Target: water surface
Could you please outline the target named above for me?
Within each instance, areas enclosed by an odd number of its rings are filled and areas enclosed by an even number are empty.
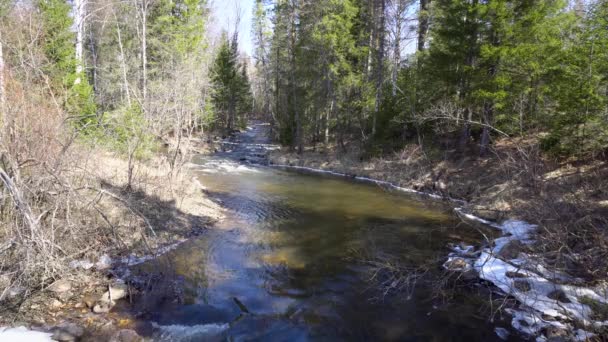
[[[248,158],[263,158],[260,147],[252,144],[267,143],[264,127],[257,126],[237,138],[238,145],[230,145],[216,156],[194,158],[199,180],[207,189],[208,195],[228,209],[228,218],[198,238],[185,244],[162,259],[162,264],[181,279],[184,289],[180,303],[169,301],[151,309],[150,320],[154,322],[156,339],[183,341],[216,340],[260,340],[283,341],[330,340],[483,341],[499,340],[494,331],[496,325],[488,322],[489,313],[482,299],[470,291],[456,292],[448,303],[438,292],[432,282],[442,276],[441,263],[449,251],[446,246],[450,242],[474,242],[480,238],[474,230],[460,223],[446,204],[381,188],[376,185],[324,176],[315,176],[246,164]],[[412,292],[410,287],[397,291],[380,291],[377,284],[391,278],[391,272],[374,273],[369,261],[386,260],[416,272],[427,271]]]

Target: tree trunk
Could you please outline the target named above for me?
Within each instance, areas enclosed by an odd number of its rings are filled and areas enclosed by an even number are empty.
[[[297,0],[292,0],[291,5],[290,22],[291,20],[290,35],[291,65],[290,72],[292,87],[292,98],[293,108],[296,126],[295,139],[295,144],[296,144],[298,153],[301,154],[303,149],[302,128],[300,113],[297,100],[297,89],[295,73],[297,64],[296,61],[296,31],[297,9]]]
[[[380,0],[379,17],[379,24],[377,28],[377,35],[378,43],[376,73],[376,90],[375,109],[372,121],[372,139],[376,134],[377,118],[380,108],[380,104],[382,100],[382,89],[384,78],[384,60],[385,38],[385,14],[386,0]]]
[[[393,50],[393,56],[392,85],[392,95],[395,96],[397,95],[397,82],[398,74],[400,66],[401,58],[401,49],[402,27],[402,18],[405,11],[405,0],[397,0],[398,2],[395,15],[395,30]]]
[[[420,5],[418,21],[419,21],[418,28],[418,32],[417,51],[424,51],[425,49],[426,42],[429,25],[429,15],[428,11],[431,0],[420,0]]]
[[[116,20],[116,16],[114,15],[116,22],[116,28],[120,54],[123,83],[124,94],[125,93],[128,106],[131,107],[132,104],[130,94],[127,75],[127,69],[126,62],[123,45],[120,26],[118,20]]]
[[[98,94],[98,77],[97,72],[98,58],[95,39],[94,40],[93,30],[89,30],[90,54],[91,52],[92,62],[92,82],[93,90],[95,94]]]
[[[73,84],[79,84],[81,81],[81,74],[82,76],[84,62],[83,57],[84,36],[85,11],[86,0],[74,0],[74,12],[76,32],[75,54],[76,60],[76,71],[77,76]]]
[[[147,90],[147,18],[149,2],[148,0],[142,0],[141,5],[141,24],[142,32],[141,37],[141,54],[142,76],[142,94],[144,106],[144,111],[146,110]]]

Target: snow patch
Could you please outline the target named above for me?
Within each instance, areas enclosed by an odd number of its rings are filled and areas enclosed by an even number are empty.
[[[602,303],[608,303],[608,297],[603,290],[573,285],[570,276],[549,272],[545,267],[534,261],[533,257],[524,253],[520,253],[517,259],[504,260],[498,256],[501,250],[511,241],[517,241],[527,245],[534,242],[532,235],[537,227],[522,221],[509,220],[500,225],[491,225],[498,228],[505,234],[493,241],[494,247],[489,247],[482,250],[480,256],[474,260],[473,267],[479,274],[480,278],[492,283],[501,290],[517,299],[521,306],[521,310],[507,309],[513,318],[512,323],[513,328],[526,334],[538,336],[544,328],[551,326],[561,329],[574,332],[576,339],[582,338],[591,334],[583,330],[574,331],[573,327],[570,323],[562,323],[557,320],[566,321],[573,319],[585,325],[597,327],[608,326],[608,321],[604,322],[593,321],[591,317],[593,313],[589,305],[582,303],[583,298],[589,299]],[[456,252],[450,256],[471,252],[468,248],[452,249]],[[470,215],[466,217],[483,223],[485,220]],[[542,335],[539,340],[543,340]]]
[[[23,327],[19,327],[13,328],[0,327],[0,341],[23,342],[52,342],[51,333],[42,332],[38,331],[30,330],[22,326]]]

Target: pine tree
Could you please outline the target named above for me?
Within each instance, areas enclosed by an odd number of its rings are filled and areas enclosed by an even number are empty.
[[[221,126],[230,131],[236,128],[244,114],[251,112],[251,87],[247,73],[247,69],[245,65],[241,65],[238,61],[238,45],[236,39],[229,40],[225,32],[222,37],[222,42],[219,49],[211,70],[211,78],[213,86],[213,93],[212,98]]]

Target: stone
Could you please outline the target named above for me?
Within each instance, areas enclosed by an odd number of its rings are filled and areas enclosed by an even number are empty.
[[[111,301],[101,301],[100,299],[100,301],[96,303],[93,307],[93,312],[98,314],[107,313],[112,309],[115,304],[115,302]]]
[[[560,290],[554,290],[547,295],[547,297],[551,299],[556,300],[562,303],[571,303],[571,301],[567,296],[564,291]]]
[[[567,331],[558,327],[552,326],[547,326],[547,327],[543,329],[543,333],[547,339],[547,341],[558,342],[563,342],[570,341],[569,335]]]
[[[63,330],[59,329],[53,333],[53,334],[51,338],[54,340],[64,342],[70,342],[75,341],[79,338]]]
[[[60,308],[64,305],[63,304],[60,300],[56,299],[52,299],[50,303],[50,306],[53,308]]]
[[[468,262],[465,259],[457,257],[449,260],[444,263],[444,267],[448,270],[453,271],[463,271],[469,268],[470,266]]]
[[[108,290],[100,297],[98,301],[105,301],[110,302],[110,301],[114,302],[121,299],[126,297],[128,293],[128,287],[126,284],[120,283],[116,283],[112,285],[111,284]]]
[[[52,329],[53,334],[52,339],[59,341],[75,341],[84,335],[84,328],[76,324],[72,323],[64,323]]]
[[[499,252],[497,253],[500,258],[504,260],[510,260],[518,258],[519,254],[521,253],[524,248],[523,244],[520,241],[516,240],[511,240],[501,248]]]
[[[63,293],[68,291],[72,288],[71,284],[68,280],[64,279],[63,279],[56,281],[48,287],[48,290],[55,293]]]
[[[96,298],[92,295],[87,295],[83,297],[83,303],[89,308],[93,308],[96,302]]]
[[[123,329],[116,332],[110,341],[113,342],[141,342],[145,340],[133,330],[129,329]]]
[[[520,279],[516,279],[513,284],[513,287],[518,290],[523,292],[527,292],[531,290],[531,286],[529,282],[525,280]]]
[[[507,277],[512,278],[526,278],[528,277],[524,274],[517,272],[515,272],[507,271],[506,274]]]

